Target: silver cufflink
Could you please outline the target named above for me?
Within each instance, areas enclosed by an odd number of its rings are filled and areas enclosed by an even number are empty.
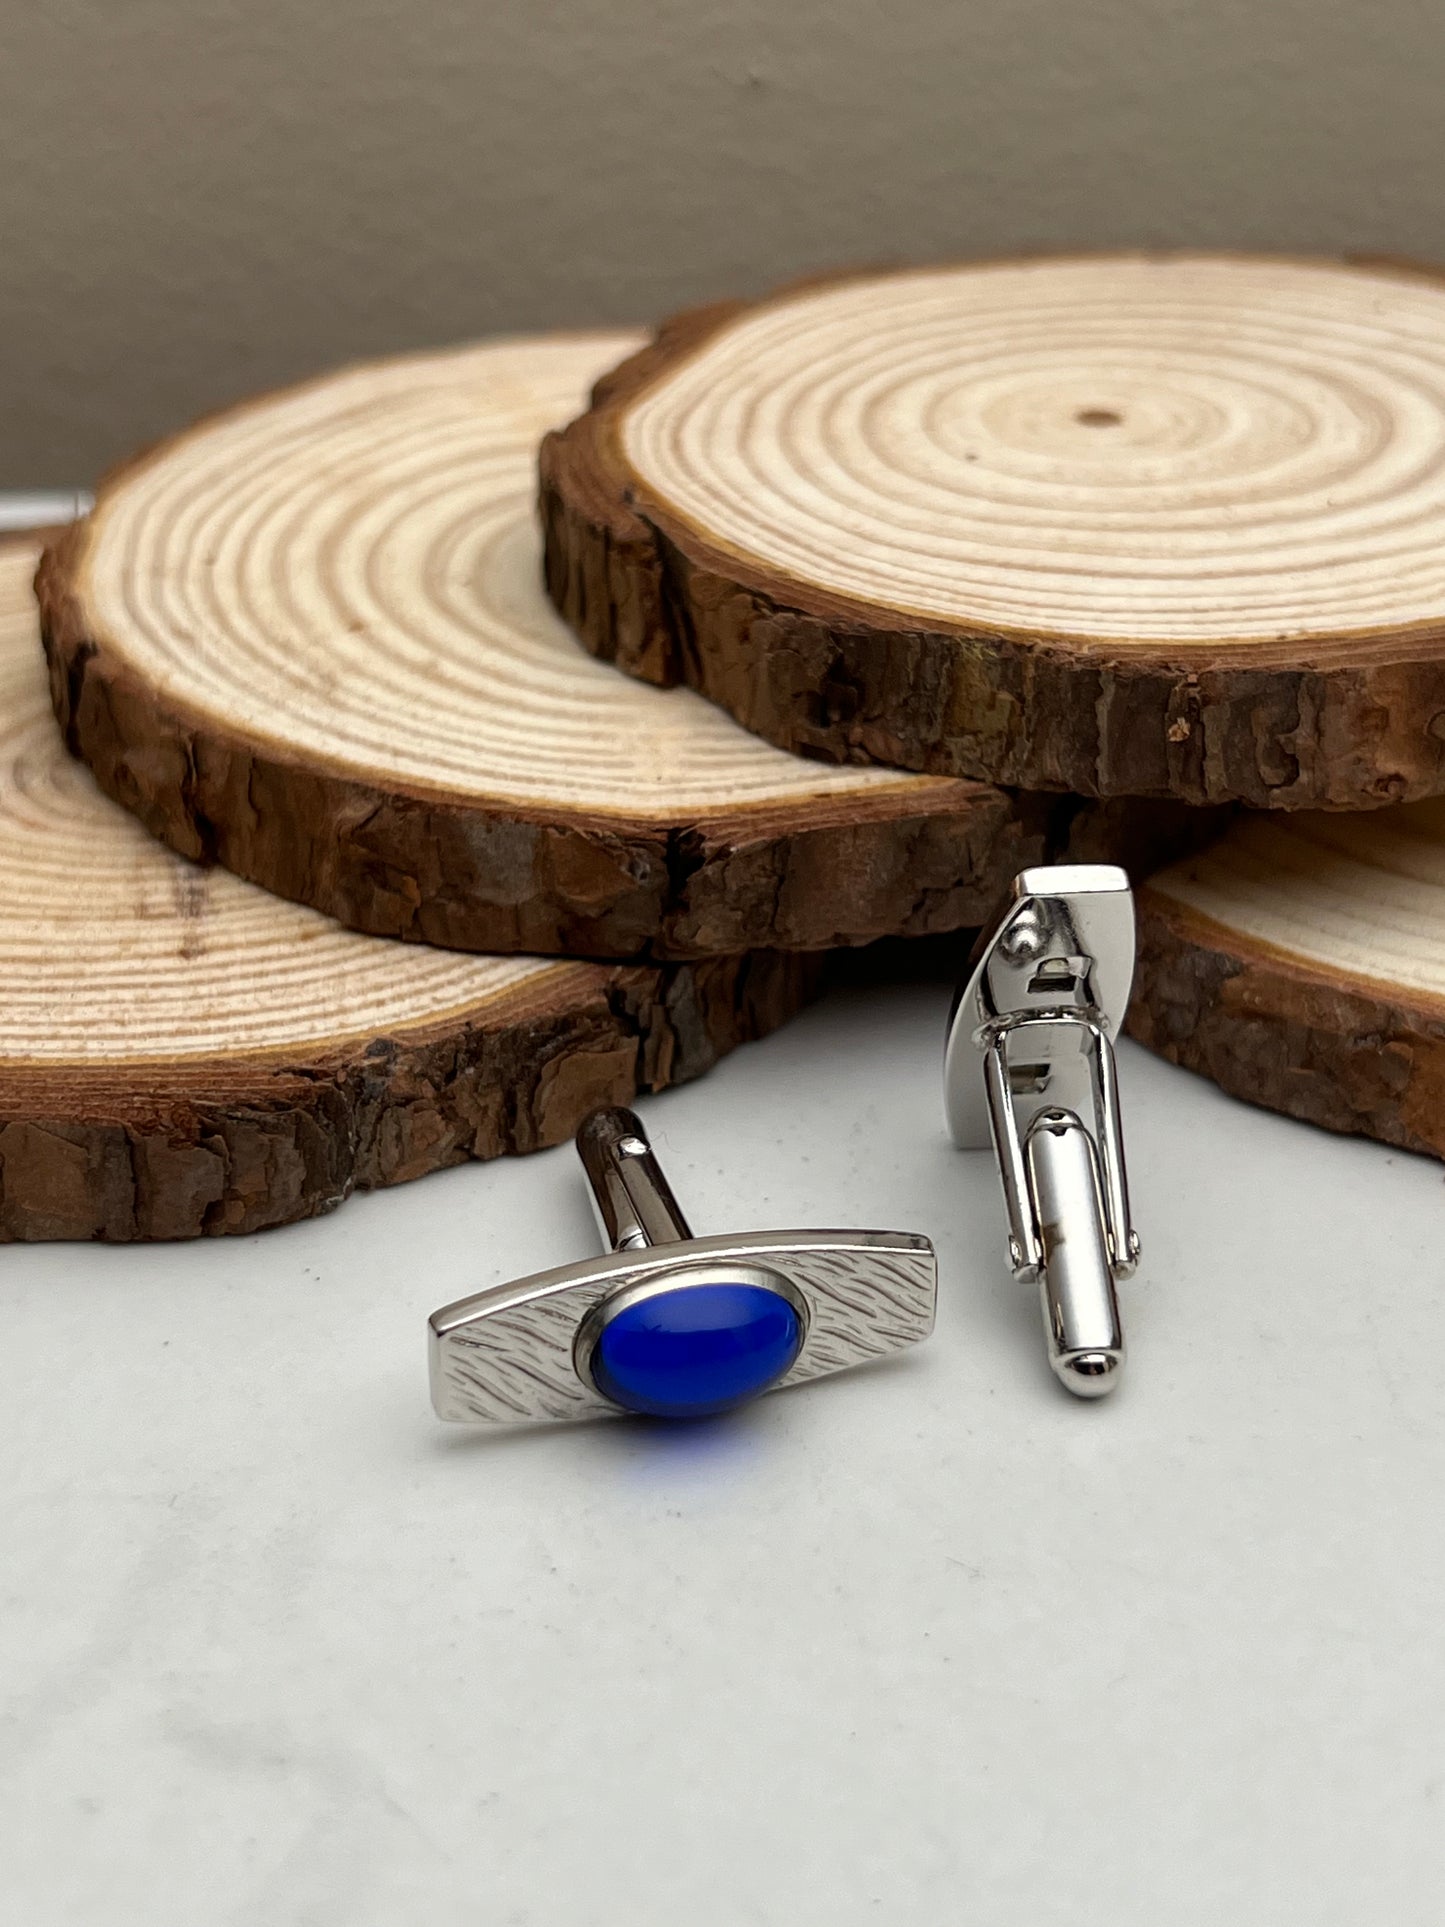
[[[981,934],[950,1019],[945,1059],[945,1103],[950,1133],[961,1148],[995,1147],[1004,1197],[1012,1265],[1017,1279],[1040,1284],[1051,1367],[1072,1393],[1098,1398],[1116,1385],[1126,1353],[1114,1284],[1134,1271],[1141,1246],[1131,1224],[1113,1043],[1127,1011],[1135,960],[1133,899],[1126,873],[1112,865],[1040,867],[1020,873],[995,923]]]
[[[761,1393],[828,1374],[901,1350],[929,1336],[936,1311],[936,1258],[929,1239],[906,1233],[866,1231],[777,1231],[694,1238],[636,1116],[625,1108],[596,1111],[578,1132],[577,1145],[609,1254],[490,1289],[434,1312],[429,1322],[432,1400],[442,1419],[486,1423],[577,1419],[629,1411],[668,1417],[704,1417]]]

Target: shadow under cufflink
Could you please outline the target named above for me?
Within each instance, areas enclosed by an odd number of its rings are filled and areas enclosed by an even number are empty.
[[[694,1238],[634,1112],[607,1108],[586,1119],[576,1140],[609,1254],[490,1289],[435,1312],[429,1321],[432,1400],[442,1419],[485,1424],[588,1418],[630,1411],[667,1419],[711,1417],[761,1394],[893,1354],[929,1336],[936,1307],[936,1258],[930,1241],[916,1234],[872,1231],[779,1231]]]

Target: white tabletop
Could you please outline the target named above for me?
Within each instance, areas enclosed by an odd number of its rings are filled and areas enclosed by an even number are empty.
[[[427,1404],[423,1319],[435,1303],[586,1253],[595,1235],[572,1151],[456,1171],[259,1238],[157,1248],[11,1247],[0,1254],[3,1516],[0,1912],[19,1927],[623,1927],[847,1927],[875,1922],[992,1927],[1409,1927],[1438,1919],[1445,1864],[1445,1335],[1439,1166],[1255,1112],[1128,1046],[1120,1062],[1143,1266],[1122,1296],[1133,1351],[1120,1393],[1094,1406],[1071,1401],[1046,1372],[1035,1297],[1006,1276],[1000,1199],[988,1156],[955,1154],[942,1135],[938,1082],[945,989],[846,990],[695,1086],[642,1106],[678,1195],[699,1231],[809,1223],[924,1229],[938,1241],[943,1285],[936,1339],[896,1362],[766,1399],[733,1418],[687,1429],[626,1420],[498,1435],[439,1426]]]

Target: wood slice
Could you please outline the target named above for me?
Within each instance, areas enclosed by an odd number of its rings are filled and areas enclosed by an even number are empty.
[[[1210,1077],[1236,1096],[1320,1125],[1445,1157],[1445,800],[1435,799],[1362,815],[1306,813],[1288,817],[1241,817],[1212,849],[1159,874],[1139,894],[1139,965],[1129,1023],[1130,1033],[1168,1058]]]
[[[1409,266],[1210,255],[1116,255],[980,263],[832,280],[682,316],[600,387],[593,409],[543,449],[548,581],[554,600],[594,653],[658,684],[687,680],[764,738],[790,749],[1024,786],[1284,808],[1367,808],[1445,790],[1445,280]]]
[[[804,763],[760,742],[693,693],[646,690],[592,661],[558,619],[543,591],[535,509],[537,440],[582,405],[590,379],[639,339],[615,334],[510,341],[364,366],[232,409],[117,472],[102,489],[97,511],[47,556],[40,587],[57,714],[103,786],[181,854],[208,859],[364,931],[474,950],[687,958],[759,947],[816,948],[953,929],[979,920],[1018,865],[1038,859],[1058,813],[969,781]]]
[[[30,586],[39,547],[9,543],[0,552],[0,1237],[132,1239],[249,1231],[327,1210],[355,1188],[395,1183],[465,1159],[533,1149],[566,1138],[590,1108],[699,1074],[730,1046],[768,1031],[800,1005],[813,974],[808,959],[766,954],[657,968],[470,956],[357,935],[308,910],[173,855],[101,795],[87,772],[67,756],[51,714]]]

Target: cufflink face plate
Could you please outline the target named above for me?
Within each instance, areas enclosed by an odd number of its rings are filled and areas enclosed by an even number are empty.
[[[440,1418],[477,1423],[586,1418],[629,1411],[676,1419],[710,1416],[756,1395],[861,1364],[920,1342],[933,1329],[937,1263],[930,1240],[914,1234],[870,1231],[775,1231],[693,1238],[638,1120],[629,1110],[604,1110],[586,1120],[576,1140],[609,1253],[491,1289],[438,1310],[429,1321],[432,1400]]]
[[[596,1417],[649,1406],[625,1405],[599,1388],[598,1379],[616,1391],[619,1371],[635,1389],[643,1381],[644,1365],[605,1343],[609,1328],[625,1321],[634,1305],[674,1294],[672,1307],[687,1328],[686,1293],[707,1294],[692,1325],[705,1331],[711,1318],[746,1336],[742,1349],[759,1362],[760,1379],[718,1402],[719,1377],[709,1372],[693,1380],[697,1404],[673,1397],[668,1416],[703,1416],[770,1386],[788,1387],[896,1352],[925,1339],[933,1328],[937,1264],[929,1241],[911,1234],[821,1231],[695,1238],[681,1253],[675,1245],[617,1252],[497,1287],[434,1312],[429,1325],[433,1404],[442,1419],[488,1423]],[[793,1317],[797,1343],[782,1317],[760,1301],[775,1297]],[[770,1378],[761,1375],[768,1363],[780,1367]],[[653,1373],[653,1396],[662,1380]]]

